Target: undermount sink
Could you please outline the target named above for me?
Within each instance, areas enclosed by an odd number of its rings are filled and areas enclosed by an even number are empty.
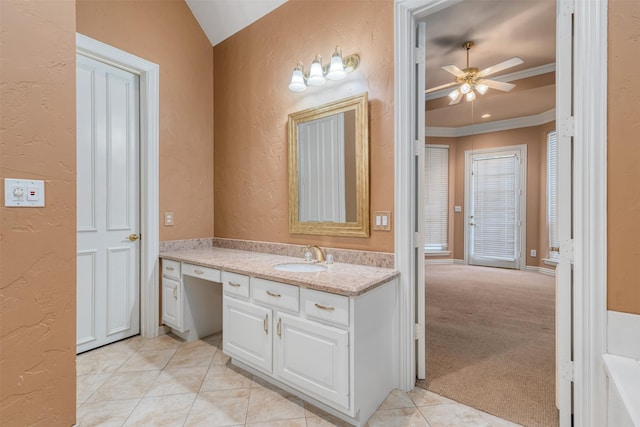
[[[285,264],[281,264],[273,266],[274,269],[282,271],[291,272],[320,272],[327,271],[327,267],[319,264],[295,263],[287,263]]]

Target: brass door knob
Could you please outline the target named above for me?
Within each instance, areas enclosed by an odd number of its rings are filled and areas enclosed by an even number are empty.
[[[131,234],[128,236],[128,240],[133,241],[135,241],[139,239],[141,237],[137,234]]]

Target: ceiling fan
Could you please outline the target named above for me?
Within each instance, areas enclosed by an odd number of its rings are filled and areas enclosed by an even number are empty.
[[[456,86],[458,86],[447,95],[451,98],[449,105],[454,105],[459,103],[464,96],[467,101],[472,101],[476,99],[475,91],[482,95],[490,88],[496,89],[502,91],[509,91],[515,87],[515,84],[488,79],[486,77],[496,73],[523,63],[522,59],[518,57],[514,57],[484,69],[480,71],[478,68],[469,66],[469,51],[474,44],[471,40],[462,44],[462,47],[466,49],[467,57],[467,65],[465,69],[460,69],[454,65],[446,65],[441,68],[457,77],[455,81],[428,89],[424,92],[427,94]]]

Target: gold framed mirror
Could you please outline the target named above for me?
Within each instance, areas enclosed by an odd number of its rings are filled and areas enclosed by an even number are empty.
[[[368,124],[368,94],[364,93],[324,105],[289,114],[288,127],[289,157],[289,232],[295,234],[305,234],[360,237],[369,237],[369,147]]]

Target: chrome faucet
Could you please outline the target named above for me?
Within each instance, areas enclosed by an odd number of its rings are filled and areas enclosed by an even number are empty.
[[[324,253],[320,247],[316,245],[307,245],[306,249],[309,250],[313,249],[315,252],[317,262],[321,263],[325,261],[325,257]]]

